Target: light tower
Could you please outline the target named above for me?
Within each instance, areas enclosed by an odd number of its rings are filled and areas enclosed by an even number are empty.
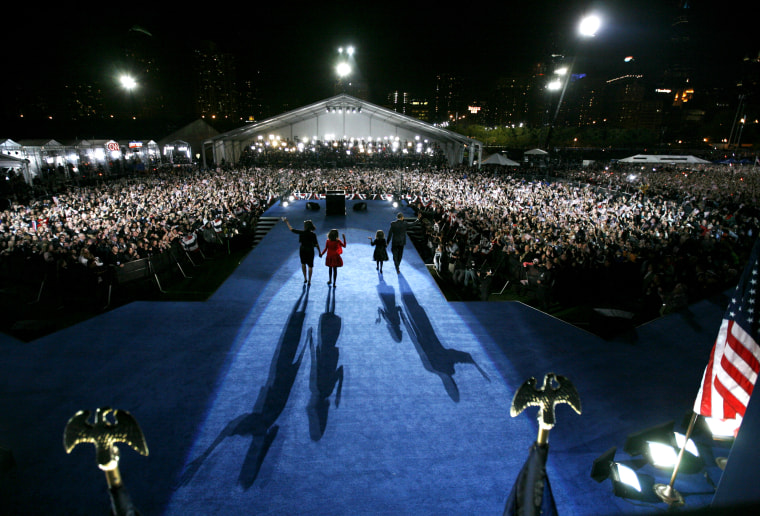
[[[547,85],[547,89],[551,91],[556,91],[561,90],[559,99],[548,129],[545,142],[544,149],[548,151],[551,135],[564,99],[568,84],[571,80],[579,49],[577,46],[570,65],[559,68],[554,72],[557,77]],[[578,25],[578,46],[582,40],[594,37],[597,33],[601,26],[601,19],[598,15],[592,14],[583,17]]]

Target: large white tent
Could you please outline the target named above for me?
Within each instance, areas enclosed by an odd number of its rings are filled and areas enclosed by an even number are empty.
[[[672,165],[683,164],[687,165],[696,164],[709,164],[709,161],[690,155],[658,155],[638,154],[626,158],[620,159],[619,162],[626,163],[659,164]]]
[[[520,164],[514,161],[499,153],[496,153],[489,156],[484,160],[483,159],[482,165],[491,165],[514,166],[519,166]]]
[[[246,147],[252,145],[257,139],[275,137],[290,141],[315,139],[325,141],[359,139],[376,141],[385,138],[397,138],[405,141],[426,140],[435,144],[442,150],[451,166],[463,163],[466,149],[470,166],[476,160],[480,161],[483,146],[481,142],[345,94],[341,94],[256,123],[252,123],[203,141],[203,154],[205,167],[206,148],[211,147],[213,163],[236,163]]]

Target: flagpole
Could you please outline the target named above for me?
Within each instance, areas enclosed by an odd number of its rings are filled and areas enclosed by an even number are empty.
[[[682,495],[676,490],[673,487],[684,453],[686,445],[690,438],[699,414],[693,411],[686,433],[683,445],[680,449],[669,484],[654,484],[654,491],[660,499],[669,505],[684,505],[684,499]]]

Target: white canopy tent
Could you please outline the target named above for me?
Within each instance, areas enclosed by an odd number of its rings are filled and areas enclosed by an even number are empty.
[[[0,169],[7,169],[17,171],[19,172],[28,184],[31,180],[31,176],[29,170],[29,160],[7,155],[0,153]]]
[[[508,158],[502,154],[498,153],[491,155],[484,160],[483,159],[482,165],[492,165],[515,166],[520,166],[520,164]]]
[[[624,163],[660,164],[669,165],[686,164],[684,165],[699,164],[709,164],[709,161],[690,155],[656,155],[638,154],[626,158],[620,159],[619,162]]]
[[[21,173],[27,183],[31,182],[30,162],[26,155],[22,145],[10,139],[0,142],[0,168],[18,171]]]
[[[461,135],[345,94],[341,94],[260,122],[246,125],[240,128],[204,140],[202,153],[205,167],[206,146],[211,146],[214,165],[223,162],[236,163],[244,150],[259,138],[278,137],[285,140],[313,140],[331,141],[350,139],[370,139],[397,138],[408,141],[423,139],[435,143],[443,152],[451,166],[463,163],[466,148],[470,166],[476,160],[480,161],[482,153],[482,142]]]
[[[523,161],[527,164],[532,167],[538,167],[542,168],[548,166],[549,156],[549,152],[546,151],[539,148],[533,148],[535,149],[528,150],[523,153]]]

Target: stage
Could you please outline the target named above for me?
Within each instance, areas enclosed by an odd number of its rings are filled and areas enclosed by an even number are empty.
[[[559,513],[585,515],[661,512],[664,503],[627,500],[614,496],[609,480],[599,484],[590,477],[593,460],[611,447],[618,447],[617,460],[633,460],[621,450],[627,435],[670,420],[680,423],[690,411],[726,304],[708,300],[639,328],[623,341],[607,341],[518,303],[447,302],[409,241],[399,275],[388,261],[382,275],[375,270],[369,238],[388,228],[397,211],[387,201],[365,201],[368,209],[355,212],[346,200],[346,215],[326,215],[324,200],[320,210],[306,210],[306,201],[273,206],[265,216],[287,216],[295,229],[312,218],[322,247],[328,230],[335,228],[348,237],[336,288],[327,287],[327,267],[317,258],[311,286],[304,285],[299,262],[297,237],[280,221],[207,302],[135,302],[28,344],[1,337],[0,446],[11,451],[16,466],[0,474],[0,492],[7,514],[94,514],[107,512],[109,501],[102,472],[97,469],[92,445],[79,445],[67,456],[61,442],[66,421],[79,410],[108,406],[130,412],[142,426],[150,452],[146,458],[121,445],[121,472],[131,496],[142,515],[237,514],[499,514],[538,430],[535,407],[512,419],[508,413],[515,390],[527,379],[553,372],[570,378],[583,400],[581,416],[562,404],[557,410],[557,426],[551,433],[547,470]],[[706,474],[683,475],[676,483],[691,510],[709,505],[720,471],[707,467]],[[666,484],[671,474],[641,465],[641,471]]]

